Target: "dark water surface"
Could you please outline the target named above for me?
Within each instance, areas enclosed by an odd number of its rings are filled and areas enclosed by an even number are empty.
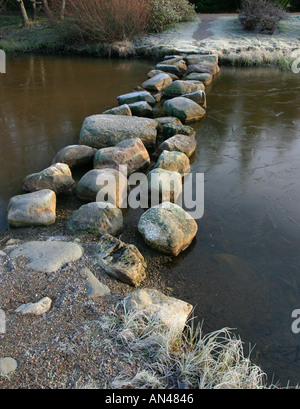
[[[226,326],[234,329],[246,344],[256,345],[253,355],[268,374],[270,381],[280,379],[283,385],[289,380],[294,385],[300,381],[300,335],[292,332],[292,311],[300,308],[300,124],[299,75],[270,69],[239,69],[223,67],[219,76],[208,90],[208,109],[206,118],[193,126],[197,131],[198,144],[191,171],[205,173],[205,215],[198,223],[199,229],[196,240],[188,250],[177,257],[168,267],[165,279],[174,290],[174,295],[182,298],[196,306],[195,314],[203,323],[204,332],[216,330]],[[8,60],[7,74],[0,76],[0,144],[1,177],[0,188],[1,228],[5,226],[6,201],[12,196],[21,192],[20,187],[23,179],[27,174],[38,171],[48,166],[59,149],[69,144],[77,143],[80,128],[85,117],[116,105],[116,95],[127,92],[145,80],[147,72],[155,63],[144,61],[116,61],[76,58],[31,57]]]

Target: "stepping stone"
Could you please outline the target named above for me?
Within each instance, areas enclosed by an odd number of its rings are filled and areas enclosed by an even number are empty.
[[[164,151],[168,151],[172,152],[175,151],[182,152],[189,157],[193,154],[196,148],[197,144],[196,139],[194,135],[188,136],[190,135],[183,135],[177,134],[179,135],[174,135],[174,136],[165,140],[158,148],[155,154],[157,156],[158,156]]]
[[[173,335],[181,333],[186,325],[186,322],[193,308],[191,304],[173,297],[166,296],[158,290],[145,288],[147,289],[139,289],[132,292],[124,298],[125,311],[133,311],[140,312],[150,320],[160,323],[168,329],[172,330]]]
[[[31,193],[16,196],[10,199],[8,206],[8,222],[10,226],[15,227],[38,226],[47,226],[55,223],[56,217],[56,194],[51,190],[46,189]]]
[[[82,145],[70,145],[63,148],[59,151],[55,157],[52,162],[54,164],[59,163],[63,163],[67,165],[71,168],[75,167],[92,165],[94,156],[97,149]]]
[[[149,92],[145,91],[140,91],[136,92],[133,92],[122,95],[117,97],[117,99],[120,105],[125,104],[132,104],[134,103],[143,101],[149,103],[147,104],[153,105],[155,104],[155,100],[151,94]]]
[[[122,173],[115,169],[109,168],[105,168],[101,169],[95,169],[88,172],[81,178],[76,187],[76,196],[83,201],[90,202],[108,202],[118,207],[121,207],[126,204],[128,184],[127,178]]]
[[[172,202],[176,202],[182,192],[182,177],[180,173],[172,171],[159,168],[156,168],[149,172],[147,176],[147,183],[142,185],[141,190],[141,204],[143,208],[149,207],[151,202],[151,206],[157,205],[162,202],[168,201]]]
[[[48,272],[50,273],[56,271],[61,268],[64,264],[76,261],[83,255],[83,248],[79,245],[75,243],[59,241],[31,241],[33,242],[28,242],[21,245],[10,253],[10,257],[14,259],[23,256],[30,260],[26,265],[27,269],[32,269],[41,272]]]
[[[193,73],[197,72],[198,73],[208,73],[212,75],[213,75],[217,74],[220,70],[218,64],[213,63],[206,61],[195,64],[189,65],[189,66],[186,73],[188,75],[193,72]]]
[[[103,112],[102,114],[115,115],[119,115],[132,116],[132,113],[129,106],[126,104],[124,104],[117,107],[112,108]]]
[[[167,74],[166,73],[162,73],[155,76],[149,79],[142,84],[142,87],[150,91],[155,91],[159,92],[164,90],[167,87],[173,82],[172,78]]]
[[[163,93],[165,96],[170,98],[182,96],[184,94],[189,94],[198,91],[205,91],[205,87],[203,83],[200,82],[195,84],[196,83],[186,81],[178,80],[179,81],[175,81],[166,88]]]
[[[173,117],[169,116],[171,117],[164,117],[156,118],[155,120],[158,124],[158,132],[163,132],[163,129],[164,125],[182,125],[181,121],[177,118]]]
[[[176,256],[182,251],[189,247],[197,232],[198,228],[196,221],[183,209],[178,205],[168,202],[164,202],[147,210],[141,217],[138,224],[138,229],[147,244],[154,249],[165,254]]]
[[[138,137],[134,139],[130,139],[119,143],[114,147],[103,148],[97,151],[94,161],[94,168],[97,169],[112,168],[121,171],[126,170],[126,177],[137,171],[145,169],[150,163],[150,158],[147,150],[142,142]]]
[[[72,177],[70,169],[68,165],[63,163],[57,163],[52,165],[46,169],[40,172],[29,175],[24,179],[23,184],[23,188],[25,192],[32,192],[44,189],[49,189],[53,191],[58,195],[61,194],[70,194],[75,186],[75,182]]]
[[[190,163],[188,158],[184,153],[175,151],[171,152],[171,151],[166,150],[161,153],[155,166],[156,169],[161,168],[159,169],[164,169],[170,171],[178,172],[179,174],[183,175],[190,172]]]
[[[69,230],[83,232],[88,232],[100,234],[108,233],[115,236],[123,231],[123,218],[122,211],[118,208],[109,203],[93,202],[82,206],[77,210],[72,213],[67,222],[67,227]]]
[[[85,118],[81,130],[79,143],[99,149],[105,147],[111,147],[122,141],[127,139],[140,138],[146,147],[154,147],[156,142],[157,130],[157,124],[155,120],[148,118],[120,115],[95,115]]]
[[[200,90],[189,94],[185,94],[181,96],[187,98],[195,102],[199,105],[203,107],[204,108],[206,108],[207,104],[206,103],[206,93]]]
[[[205,86],[207,86],[211,84],[213,80],[213,78],[212,74],[206,73],[202,73],[192,72],[186,76],[185,80],[196,80],[201,82],[204,83]]]
[[[145,101],[141,101],[130,104],[129,103],[130,110],[131,108],[132,115],[139,117],[143,117],[152,118],[153,116],[153,110],[149,103]]]
[[[164,108],[168,114],[168,115],[177,117],[183,122],[190,122],[199,120],[205,115],[206,111],[199,105],[193,101],[183,97],[177,97],[172,99],[165,102],[164,104]]]
[[[96,251],[96,256],[99,266],[108,274],[121,281],[134,286],[139,286],[146,277],[146,268],[147,266],[144,258],[135,245],[128,245],[114,237],[108,234],[104,234],[101,238]]]
[[[216,64],[218,64],[218,62],[219,58],[217,53],[213,54],[195,54],[186,56],[184,59],[188,65],[192,65],[201,63],[202,62],[208,62]]]

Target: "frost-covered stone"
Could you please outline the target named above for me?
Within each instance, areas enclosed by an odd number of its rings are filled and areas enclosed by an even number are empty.
[[[41,315],[47,312],[48,312],[51,307],[52,301],[49,297],[44,297],[39,301],[35,303],[30,303],[19,306],[16,310],[17,313],[28,314]]]
[[[124,304],[126,311],[133,311],[142,312],[148,319],[161,322],[165,326],[172,331],[174,335],[177,333],[181,333],[185,327],[186,321],[193,308],[191,304],[173,297],[169,297],[154,289],[149,289],[139,289],[132,292],[124,298]]]
[[[198,229],[196,221],[183,209],[178,205],[168,202],[164,202],[147,210],[141,217],[138,224],[138,229],[145,241],[147,245],[160,252],[171,255],[176,256],[190,245],[196,234]]]

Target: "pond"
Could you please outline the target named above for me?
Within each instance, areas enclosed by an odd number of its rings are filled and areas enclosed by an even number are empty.
[[[182,298],[195,306],[195,314],[203,323],[204,332],[217,330],[223,327],[233,328],[235,333],[240,335],[246,346],[255,347],[253,354],[269,377],[269,381],[279,379],[284,385],[289,379],[294,386],[300,379],[300,335],[292,332],[292,311],[300,308],[300,132],[299,75],[268,68],[236,68],[222,67],[220,74],[211,86],[207,88],[208,104],[207,115],[201,122],[192,124],[196,131],[198,144],[191,166],[192,172],[205,173],[205,216],[198,222],[199,230],[192,246],[168,265],[164,279],[177,297]],[[121,61],[78,58],[24,57],[8,60],[7,74],[0,77],[1,165],[0,193],[1,229],[6,227],[5,213],[8,199],[19,192],[24,177],[48,166],[59,149],[69,144],[77,143],[80,128],[85,117],[116,105],[116,96],[127,92],[144,81],[148,70],[153,68],[153,61]]]

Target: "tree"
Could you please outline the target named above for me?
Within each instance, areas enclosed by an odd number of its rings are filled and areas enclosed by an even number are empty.
[[[24,28],[29,26],[29,20],[28,16],[23,0],[15,0],[19,8],[21,15]]]

